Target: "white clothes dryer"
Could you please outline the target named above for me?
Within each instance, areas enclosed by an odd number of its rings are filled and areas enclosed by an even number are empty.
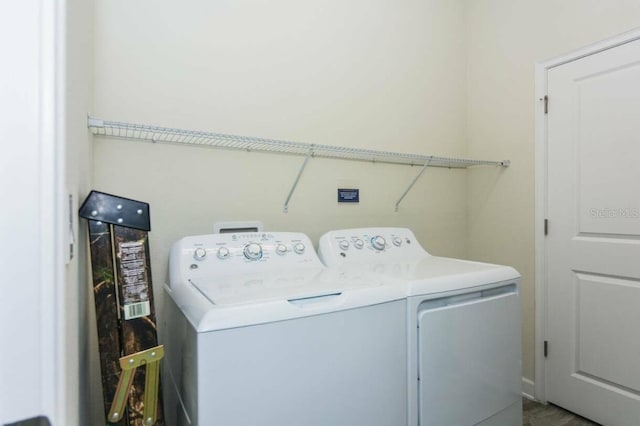
[[[324,264],[337,270],[364,273],[395,279],[398,286],[404,287],[407,295],[408,403],[408,426],[455,426],[488,425],[513,426],[522,424],[521,376],[521,305],[518,272],[510,267],[432,256],[422,248],[412,232],[405,228],[363,228],[331,231],[322,236],[319,243],[319,254]]]
[[[406,424],[406,337],[404,292],[387,279],[329,270],[321,264],[308,237],[301,233],[270,232],[262,233],[215,234],[185,237],[172,246],[170,257],[170,282],[166,287],[165,371],[167,424],[211,426],[385,426]]]

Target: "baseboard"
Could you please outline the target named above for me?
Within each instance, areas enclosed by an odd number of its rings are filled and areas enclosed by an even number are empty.
[[[535,400],[535,383],[531,380],[527,378],[523,377],[522,378],[522,393],[523,397],[533,400]]]

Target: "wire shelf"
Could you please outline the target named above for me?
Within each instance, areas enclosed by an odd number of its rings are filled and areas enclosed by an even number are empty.
[[[428,167],[440,167],[460,169],[477,166],[496,166],[509,167],[510,160],[492,161],[442,157],[383,151],[287,141],[181,129],[103,120],[88,116],[88,126],[96,136],[139,140],[173,144],[180,144],[225,149],[297,155],[306,157],[302,165],[284,203],[284,212],[288,212],[289,203],[309,159],[315,157],[420,166],[420,170],[394,205],[397,212],[402,201]]]
[[[501,166],[506,167],[511,163],[507,160],[499,161],[473,160],[469,159],[442,157],[374,150],[269,139],[181,129],[112,121],[88,117],[88,126],[94,135],[108,137],[149,141],[162,143],[179,144],[235,150],[266,152],[295,155],[349,160],[423,166],[427,164],[431,167],[462,168],[477,166]]]

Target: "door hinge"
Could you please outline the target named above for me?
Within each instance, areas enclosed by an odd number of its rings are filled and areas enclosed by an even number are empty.
[[[544,343],[544,347],[543,351],[544,353],[544,357],[547,358],[548,356],[548,341],[545,340]]]
[[[544,234],[545,236],[548,235],[549,226],[548,225],[548,219],[544,219]]]
[[[548,104],[549,98],[548,100],[548,95],[545,95],[543,99],[544,103],[544,113],[547,114],[548,114]]]

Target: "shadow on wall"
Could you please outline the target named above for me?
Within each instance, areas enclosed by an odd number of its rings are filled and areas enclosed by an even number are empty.
[[[51,426],[51,424],[48,418],[41,416],[38,417],[29,419],[9,424],[4,425],[6,426]]]

